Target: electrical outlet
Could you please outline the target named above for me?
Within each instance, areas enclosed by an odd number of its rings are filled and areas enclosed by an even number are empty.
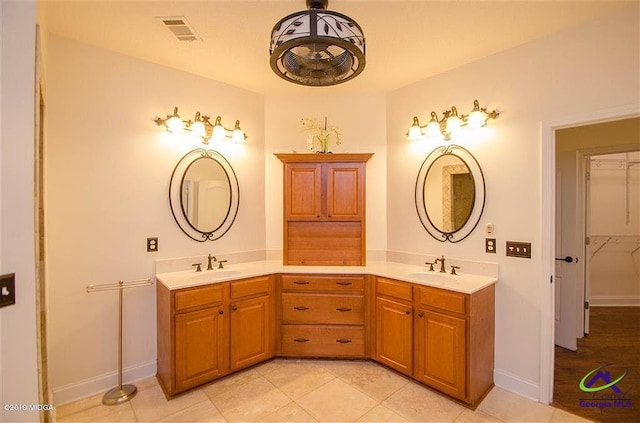
[[[149,237],[151,238],[147,238],[147,252],[157,252],[158,250],[158,238],[156,237]]]
[[[531,243],[520,242],[506,241],[506,256],[524,258],[531,258]]]
[[[0,308],[11,305],[15,304],[15,273],[0,276]]]
[[[485,241],[485,252],[488,253],[496,253],[496,239],[492,238],[486,238]]]

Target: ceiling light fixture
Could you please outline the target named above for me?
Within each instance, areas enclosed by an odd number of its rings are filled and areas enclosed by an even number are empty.
[[[441,137],[448,142],[453,135],[459,131],[464,127],[474,128],[479,128],[485,126],[489,119],[496,119],[500,113],[495,110],[487,112],[486,108],[480,108],[478,100],[474,100],[472,111],[467,115],[458,116],[457,108],[454,106],[449,110],[444,111],[442,119],[439,119],[436,112],[432,111],[430,115],[430,120],[426,126],[420,126],[418,118],[414,116],[412,125],[407,132],[408,139],[414,141],[422,139],[436,139]]]
[[[174,106],[173,115],[167,115],[166,119],[157,118],[153,121],[159,126],[164,126],[168,132],[174,133],[189,132],[193,135],[202,138],[202,144],[209,144],[209,140],[218,141],[223,141],[230,138],[233,142],[240,143],[245,141],[247,137],[240,127],[239,120],[236,120],[235,125],[233,129],[228,129],[221,124],[221,117],[217,116],[213,124],[211,124],[209,116],[203,116],[200,112],[196,112],[193,122],[192,120],[183,121],[178,114],[178,108]]]
[[[298,12],[287,16],[279,21],[272,30],[270,48],[270,64],[275,73],[287,81],[306,86],[331,86],[351,80],[362,72],[365,66],[365,41],[362,29],[354,20],[347,16],[336,12],[325,10],[329,0],[306,0],[308,10]]]

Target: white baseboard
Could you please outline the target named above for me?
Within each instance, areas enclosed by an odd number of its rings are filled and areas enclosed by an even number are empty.
[[[105,392],[118,385],[118,376],[116,371],[87,379],[71,384],[53,388],[53,405],[59,406]],[[123,369],[123,384],[155,376],[157,369],[157,364],[155,360],[154,361],[140,364]]]
[[[614,307],[633,306],[635,307],[640,306],[640,296],[591,296],[589,299],[589,307]]]
[[[499,387],[537,402],[540,402],[539,384],[530,380],[499,369],[494,369],[494,384]]]

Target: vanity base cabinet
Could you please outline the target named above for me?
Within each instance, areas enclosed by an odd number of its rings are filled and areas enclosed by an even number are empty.
[[[182,391],[194,387],[223,375],[227,372],[228,366],[226,362],[225,351],[227,319],[221,306],[209,309],[181,314],[175,316],[175,391]]]
[[[410,376],[413,374],[413,327],[412,286],[408,283],[377,277],[375,289],[376,294],[375,307],[375,345],[373,349],[373,358],[377,361],[400,372]]]
[[[281,276],[278,299],[279,303],[278,319],[280,330],[279,354],[285,356],[298,357],[339,357],[362,358],[367,356],[366,336],[368,303],[364,276],[348,275],[296,275],[290,274]]]
[[[271,338],[272,333],[270,316],[272,307],[268,295],[231,304],[230,321],[230,370],[237,370],[259,362],[264,361],[273,356]]]
[[[419,380],[432,387],[459,399],[465,399],[465,387],[466,383],[465,372],[465,347],[466,323],[464,319],[424,310],[418,308],[415,329],[415,361],[414,376]]]
[[[430,386],[474,406],[484,396],[493,385],[495,328],[494,313],[495,291],[492,285],[472,294],[466,294],[425,286],[414,286],[414,378]]]
[[[158,380],[167,398],[240,369],[268,359],[274,356],[275,314],[273,287],[273,275],[230,282],[225,282],[171,291],[161,284],[157,284],[157,320]]]
[[[412,343],[413,325],[411,312],[412,308],[406,304],[382,298],[376,298],[376,336],[375,359],[383,364],[408,375],[412,375]]]

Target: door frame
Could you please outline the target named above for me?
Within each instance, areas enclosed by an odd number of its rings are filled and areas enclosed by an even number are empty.
[[[640,102],[624,106],[562,117],[557,119],[540,122],[541,142],[541,279],[541,332],[540,353],[539,402],[549,405],[553,399],[554,369],[554,324],[555,288],[552,282],[555,275],[555,154],[556,145],[555,131],[559,129],[623,119],[640,116]]]

